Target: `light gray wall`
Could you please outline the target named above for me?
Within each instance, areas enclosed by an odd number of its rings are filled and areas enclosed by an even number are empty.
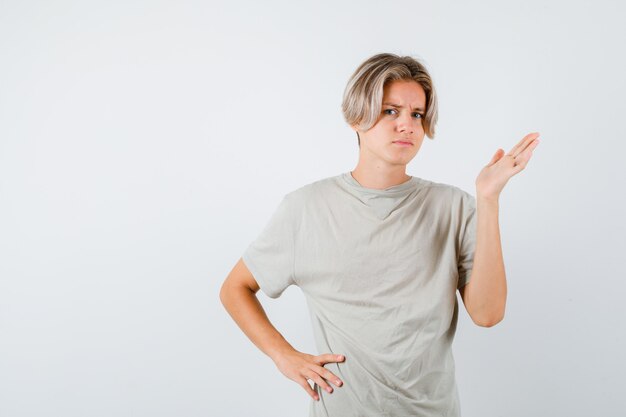
[[[343,122],[339,107],[347,78],[361,61],[380,51],[408,54],[423,59],[433,75],[440,98],[440,118],[436,140],[426,140],[407,173],[458,186],[474,194],[474,178],[499,147],[507,151],[528,132],[540,131],[542,140],[527,168],[509,181],[501,196],[500,223],[509,290],[505,321],[490,329],[475,327],[462,307],[454,348],[463,416],[624,416],[623,376],[626,372],[624,308],[625,114],[624,4],[617,1],[426,2],[422,1],[278,2],[135,1],[5,1],[0,3],[0,416],[260,416],[306,416],[310,398],[247,339],[223,308],[218,297],[219,286],[248,244],[257,236],[284,194],[312,181],[354,169],[358,154],[355,135]],[[304,298],[298,288],[290,287],[279,300],[259,296],[272,322],[296,348],[316,355]]]

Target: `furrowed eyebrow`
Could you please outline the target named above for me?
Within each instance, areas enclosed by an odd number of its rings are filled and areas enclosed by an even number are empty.
[[[399,108],[403,108],[404,107],[396,104],[395,104],[387,102],[384,102],[383,105],[387,105]],[[417,107],[412,110],[422,111],[423,113],[424,109]]]

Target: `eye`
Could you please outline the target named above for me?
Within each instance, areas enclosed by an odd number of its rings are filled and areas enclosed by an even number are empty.
[[[383,114],[389,115],[397,113],[397,110],[393,109],[389,108],[391,109],[385,109],[383,110]],[[414,115],[413,116],[418,119],[422,119],[424,116],[423,114],[416,112],[412,114]]]

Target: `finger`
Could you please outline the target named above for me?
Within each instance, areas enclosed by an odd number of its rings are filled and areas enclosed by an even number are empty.
[[[333,389],[318,373],[313,370],[310,370],[306,372],[305,376],[309,379],[313,380],[319,386],[323,389],[332,394],[333,390]]]
[[[540,141],[539,139],[535,139],[534,142],[533,140],[527,150],[530,151],[531,155],[535,148],[539,145]]]
[[[527,154],[525,153],[520,156],[516,159],[516,163],[513,168],[513,175],[515,175],[525,169],[532,155],[532,152]]]
[[[532,152],[527,153],[529,154],[525,154],[523,158],[518,162],[518,166],[522,165],[522,169],[526,167],[532,156]]]
[[[520,153],[524,151],[527,146],[534,140],[539,137],[539,133],[538,132],[534,132],[527,135],[516,145],[507,153],[512,155],[515,157]]]
[[[521,155],[526,155],[526,159],[527,158],[529,157],[528,153],[532,153],[532,151],[536,148],[539,143],[539,139],[535,138],[526,143],[523,148],[518,149],[514,155],[512,156],[517,157]]]
[[[499,160],[501,159],[504,154],[504,150],[500,149],[498,149],[490,161],[487,165],[488,166],[490,166],[494,164]]]
[[[534,140],[530,146],[529,146],[522,152],[515,157],[516,166],[522,164],[525,166],[532,156],[533,152],[533,151],[538,145],[539,140]]]
[[[319,401],[319,397],[317,393],[313,390],[309,384],[308,380],[304,377],[303,377],[298,380],[299,385],[303,387],[305,390],[314,400]]]
[[[539,136],[539,132],[535,132],[525,136],[519,144],[512,150],[511,150],[510,154],[511,154],[515,157],[516,157],[521,153],[525,151]]]
[[[336,376],[330,371],[323,367],[319,366],[315,368],[314,369],[314,370],[328,381],[332,382],[334,384],[339,387],[344,383]]]
[[[316,356],[315,357],[314,359],[317,364],[322,365],[326,363],[343,362],[341,361],[345,360],[345,356],[341,355],[333,354],[328,353],[330,354],[324,354]]]

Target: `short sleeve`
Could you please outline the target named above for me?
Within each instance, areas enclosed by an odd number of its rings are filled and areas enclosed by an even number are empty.
[[[476,224],[477,220],[476,209],[476,201],[474,197],[468,193],[464,193],[462,200],[462,218],[459,249],[458,270],[459,275],[457,288],[459,289],[469,282],[471,273],[473,266],[476,238]]]
[[[278,298],[288,286],[295,284],[294,269],[295,247],[295,228],[294,220],[298,217],[294,209],[291,195],[287,194],[283,198],[266,225],[254,241],[245,249],[242,259],[254,277],[262,291],[270,298]]]

